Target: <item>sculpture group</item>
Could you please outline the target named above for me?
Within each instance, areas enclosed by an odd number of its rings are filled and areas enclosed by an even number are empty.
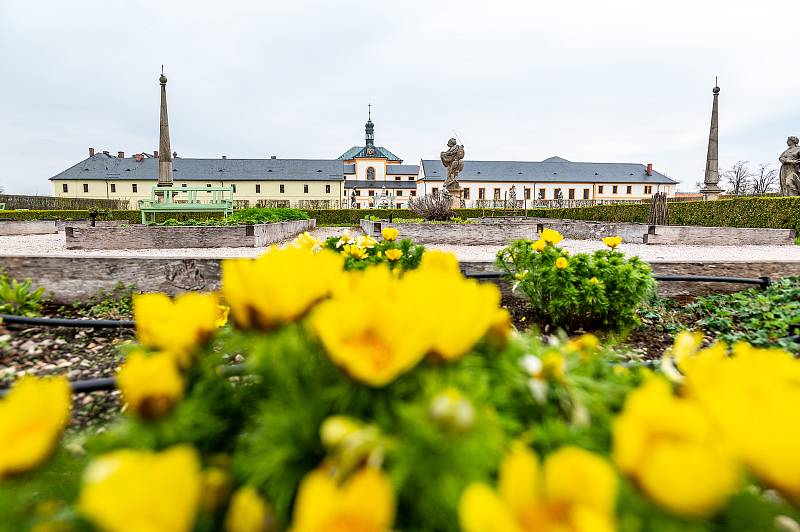
[[[780,155],[779,160],[781,164],[780,175],[780,182],[781,194],[785,196],[800,196],[800,147],[798,147],[798,138],[795,136],[790,136],[787,140],[788,148]]]

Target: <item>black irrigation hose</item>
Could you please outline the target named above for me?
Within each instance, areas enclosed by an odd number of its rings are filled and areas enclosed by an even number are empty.
[[[12,324],[37,325],[59,327],[111,328],[132,328],[136,325],[130,320],[100,320],[78,319],[48,318],[26,317],[2,314],[0,314],[0,322]]]
[[[669,282],[673,281],[688,282],[717,282],[759,285],[763,290],[771,285],[771,277],[749,278],[731,277],[709,276],[673,275],[653,275],[655,280]],[[489,280],[502,278],[507,274],[500,272],[478,272],[474,273],[463,273],[468,278]]]

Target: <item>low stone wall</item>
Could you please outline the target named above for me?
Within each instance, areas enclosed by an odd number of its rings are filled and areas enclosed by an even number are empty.
[[[67,249],[97,249],[102,250],[125,249],[168,249],[191,248],[244,247],[261,247],[290,238],[304,231],[313,229],[316,225],[316,220],[312,219],[263,224],[222,226],[149,226],[137,225],[110,227],[89,227],[67,226],[65,232]]]
[[[634,243],[643,243],[650,228],[647,224],[569,220],[538,218],[531,218],[537,223],[537,233],[546,228],[556,230],[568,239],[589,240],[596,240],[610,236],[621,236],[625,242]]]
[[[722,227],[680,226],[659,226],[650,226],[648,233],[644,237],[645,244],[717,245],[795,245],[796,231],[792,229],[746,228]]]
[[[2,220],[0,223],[0,236],[32,235],[43,234],[52,234],[57,233],[57,226],[55,221],[39,220],[22,221]]]
[[[0,256],[0,263],[10,276],[17,279],[32,279],[35,286],[45,288],[55,304],[65,304],[85,300],[101,290],[109,291],[121,282],[141,292],[164,292],[172,295],[189,290],[219,290],[221,280],[220,258],[203,258],[191,259],[171,257],[53,257],[31,256]],[[655,273],[667,275],[694,275],[756,278],[767,275],[774,279],[800,275],[800,261],[743,262],[655,261],[650,263]],[[714,293],[738,291],[753,286],[733,283],[659,282],[658,292],[661,297],[691,297]],[[467,273],[492,272],[495,268],[493,262],[463,262],[461,266]],[[497,280],[507,296],[510,290],[509,283]]]
[[[409,238],[418,243],[427,244],[472,245],[506,245],[515,239],[536,239],[537,224],[533,223],[498,224],[480,223],[459,224],[439,223],[434,224],[414,223],[403,223],[375,222],[361,219],[360,225],[365,234],[379,238],[383,228],[393,227],[398,229],[400,238]]]
[[[67,226],[76,227],[91,227],[91,220],[56,220],[56,226],[59,232],[63,232]],[[96,227],[113,227],[139,225],[137,224],[133,224],[127,220],[98,220],[94,223]]]

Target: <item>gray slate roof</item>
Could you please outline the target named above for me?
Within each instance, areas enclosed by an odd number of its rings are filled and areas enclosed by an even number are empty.
[[[414,175],[416,176],[419,172],[419,165],[404,165],[386,165],[386,171],[387,175]]]
[[[676,184],[674,180],[654,170],[652,176],[646,175],[646,166],[638,163],[607,163],[571,162],[557,157],[558,161],[547,160],[540,162],[514,161],[464,161],[464,169],[459,177],[459,181],[480,181],[557,182],[581,182],[614,183],[630,182],[648,184]],[[422,160],[425,180],[444,180],[448,173],[440,160]]]
[[[391,180],[387,181],[349,180],[345,180],[344,187],[346,189],[351,189],[355,188],[362,189],[381,189],[385,187],[387,190],[398,189],[407,189],[416,190],[416,181],[395,181]]]
[[[173,163],[173,180],[198,181],[221,180],[229,181],[246,180],[324,180],[340,181],[344,179],[342,162],[337,160],[287,159],[202,159],[177,157]],[[143,158],[140,162],[132,157],[122,159],[99,152],[49,179],[52,180],[62,179],[91,180],[120,179],[151,180],[158,180],[158,158]]]
[[[340,160],[351,160],[357,158],[386,158],[391,161],[398,161],[403,162],[400,158],[387,149],[381,146],[375,146],[375,155],[367,155],[366,151],[366,147],[354,146],[337,158]]]

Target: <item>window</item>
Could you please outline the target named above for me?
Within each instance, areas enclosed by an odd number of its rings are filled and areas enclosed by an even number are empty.
[[[478,199],[481,200],[485,199],[485,188],[479,188],[478,191]]]
[[[463,192],[463,198],[466,200],[470,199],[470,190],[469,188],[465,188]]]
[[[524,199],[526,200],[530,200],[531,198],[531,189],[529,188],[525,188],[524,191]]]
[[[368,196],[374,196],[374,192],[373,190],[369,190],[368,192]]]
[[[411,190],[410,193],[411,196],[416,196],[416,190]]]
[[[612,187],[612,194],[617,194],[618,192],[618,187],[619,186],[615,185],[613,186]]]
[[[257,194],[261,193],[261,186],[260,184],[256,184],[255,187],[255,191]]]
[[[396,193],[396,196],[400,197],[403,196],[403,192],[402,190],[398,190]]]
[[[355,190],[355,195],[358,196],[360,196],[360,190],[355,189],[357,190]]]
[[[414,181],[415,178],[413,176],[409,176],[408,179],[410,181]]]
[[[632,195],[632,186],[630,185],[629,184],[626,188],[626,194],[630,195],[631,193]]]
[[[280,184],[279,187],[279,192],[281,193],[285,193],[285,186],[284,184]]]
[[[493,195],[494,193],[494,200],[500,200],[501,198],[500,194],[501,192],[500,188],[494,188]]]
[[[185,183],[181,184],[182,189],[183,188],[185,188],[188,186],[186,185],[188,184]]]
[[[235,193],[236,193],[237,189],[236,191],[236,185],[234,184],[232,184],[231,187],[232,192]]]
[[[210,184],[205,185],[208,187],[206,188],[211,188],[212,185]]]
[[[375,168],[373,167],[368,167],[366,172],[367,180],[375,180]]]
[[[400,181],[401,180],[401,176],[396,176],[395,179],[396,181]]]
[[[432,195],[436,196],[438,193],[438,188],[434,187],[433,189],[432,187]]]
[[[601,185],[599,186],[598,187],[598,194],[603,194],[604,187]]]
[[[89,185],[85,183],[83,185],[83,191],[84,193],[88,193],[89,191]]]
[[[138,188],[137,184],[132,184],[132,192],[134,193],[138,192]]]
[[[588,200],[590,196],[590,190],[588,189],[583,189],[583,199]]]
[[[546,190],[542,188],[543,189],[539,189],[538,194],[538,199],[543,200],[545,199]]]
[[[652,194],[652,186],[647,185],[645,186],[644,187],[644,194]]]
[[[307,194],[309,192],[309,188],[308,184],[304,184],[303,188],[303,192]]]
[[[67,193],[68,191],[68,184],[64,183],[63,185],[62,183],[62,191],[63,193]]]
[[[568,199],[574,200],[575,198],[575,190],[574,188],[570,188],[569,190],[568,188]]]
[[[326,193],[330,193],[331,189],[329,184],[326,184],[325,187],[325,191]]]
[[[110,191],[113,193],[117,192],[116,191],[116,184],[111,184],[110,187]]]
[[[560,199],[563,197],[560,188],[555,188],[553,192],[553,199]]]

